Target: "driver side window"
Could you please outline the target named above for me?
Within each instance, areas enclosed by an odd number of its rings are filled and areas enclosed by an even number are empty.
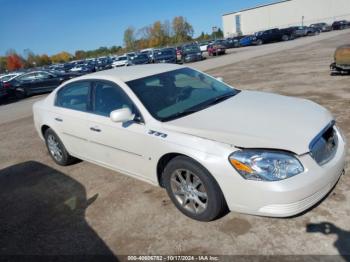
[[[93,113],[104,116],[109,117],[111,112],[115,110],[124,108],[128,107],[133,113],[137,110],[129,98],[120,87],[111,83],[107,82],[95,82],[94,92],[93,107]]]

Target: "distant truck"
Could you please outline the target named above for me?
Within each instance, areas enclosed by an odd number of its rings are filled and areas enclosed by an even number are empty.
[[[334,55],[334,64],[333,62],[330,66],[332,75],[333,74],[349,74],[350,72],[350,44],[346,44],[348,45],[344,45],[337,48]]]

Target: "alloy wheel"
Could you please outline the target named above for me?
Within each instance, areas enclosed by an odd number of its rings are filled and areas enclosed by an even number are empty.
[[[172,173],[170,181],[171,190],[175,198],[178,202],[182,208],[194,214],[198,214],[203,213],[207,209],[208,203],[208,197],[206,189],[201,179],[196,175],[190,171],[186,169],[177,169]]]
[[[59,162],[62,161],[63,157],[63,153],[59,143],[54,135],[50,134],[49,136],[48,134],[47,140],[49,151],[52,156],[55,160]]]

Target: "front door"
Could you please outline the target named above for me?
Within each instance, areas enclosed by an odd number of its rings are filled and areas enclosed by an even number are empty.
[[[149,170],[148,166],[152,163],[146,153],[150,150],[149,140],[152,138],[147,134],[146,128],[138,111],[129,98],[120,87],[110,82],[98,81],[94,83],[93,94],[93,111],[89,119],[89,133],[90,149],[89,151],[93,153],[92,160],[129,174],[143,177],[147,179],[154,174],[147,174],[144,170]],[[118,123],[111,121],[109,115],[114,110],[123,108],[129,107],[138,120],[132,121],[125,123]]]

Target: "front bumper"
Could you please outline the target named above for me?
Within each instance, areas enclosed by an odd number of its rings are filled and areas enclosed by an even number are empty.
[[[184,61],[187,62],[192,62],[201,61],[203,59],[202,55],[188,55],[184,57]]]
[[[319,202],[325,196],[329,193],[344,172],[345,167],[346,149],[346,143],[339,135],[339,142],[337,151],[333,159],[323,166],[319,166],[313,158],[308,154],[299,156],[299,160],[303,163],[305,170],[303,173],[285,180],[273,182],[252,181],[243,179],[240,175],[231,169],[227,168],[225,179],[221,180],[222,176],[219,175],[218,181],[225,197],[230,210],[238,212],[256,215],[275,217],[289,217],[301,213]],[[230,176],[230,182],[226,177]]]

